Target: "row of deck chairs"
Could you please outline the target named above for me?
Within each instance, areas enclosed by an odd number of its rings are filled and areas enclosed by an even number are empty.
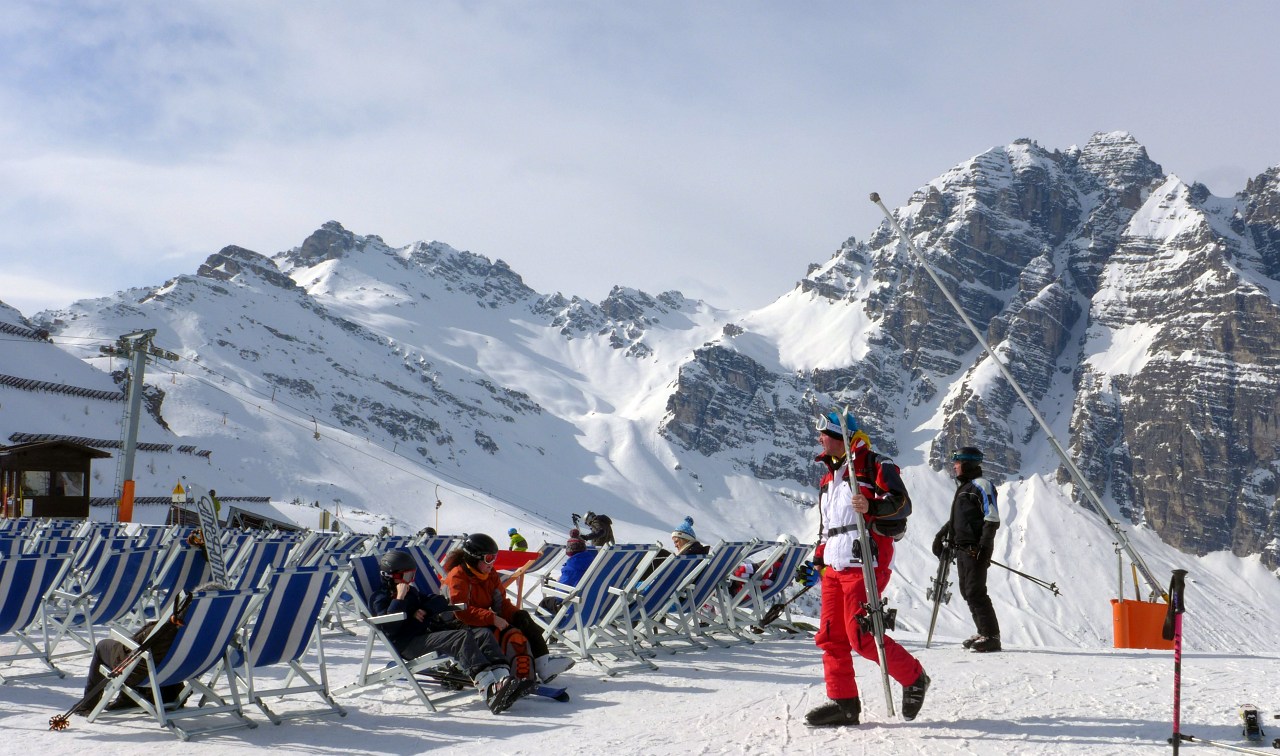
[[[633,668],[657,669],[652,660],[659,653],[751,642],[762,636],[802,633],[787,611],[766,626],[761,619],[790,583],[789,577],[813,548],[802,544],[752,541],[720,542],[708,555],[668,556],[651,571],[659,546],[622,544],[600,550],[576,586],[561,585],[547,576],[541,586],[543,594],[563,599],[554,616],[536,615],[550,642],[562,644],[578,658],[591,662],[610,675]],[[760,569],[747,576],[734,576],[735,568],[747,561],[779,566],[772,570]],[[778,577],[766,583],[766,574]]]
[[[407,685],[428,709],[470,691],[452,691],[421,683],[421,675],[452,661],[432,655],[409,661],[401,660],[381,628],[398,617],[376,617],[368,601],[379,583],[378,556],[391,548],[405,549],[418,561],[420,588],[439,591],[443,557],[456,537],[355,539],[316,533],[304,538],[251,536],[228,534],[228,561],[236,578],[227,590],[195,592],[171,649],[162,659],[143,654],[135,663],[147,669],[147,691],[139,692],[124,685],[129,669],[115,679],[89,717],[108,716],[105,705],[116,696],[129,697],[161,725],[183,739],[205,732],[256,725],[246,711],[258,710],[275,724],[295,716],[345,713],[333,696],[377,687]],[[634,667],[654,668],[655,654],[751,641],[763,634],[796,630],[788,614],[766,628],[753,628],[789,583],[788,577],[809,550],[806,546],[749,541],[721,543],[707,556],[670,556],[650,572],[658,546],[622,545],[601,549],[577,586],[561,586],[548,577],[563,556],[563,546],[548,544],[537,554],[529,572],[543,576],[519,596],[531,608],[539,596],[556,595],[564,600],[555,615],[535,614],[550,642],[612,674]],[[197,585],[207,566],[186,564],[186,578],[175,578],[165,595],[136,592],[137,575],[156,574],[158,560],[177,571],[175,550],[140,558],[136,554],[162,550],[182,535],[179,530],[149,546],[113,543],[118,534],[79,534],[87,543],[63,553],[40,553],[28,543],[0,562],[0,638],[17,642],[17,652],[0,658],[0,665],[35,658],[48,668],[35,674],[63,674],[54,664],[56,647],[73,635],[81,636],[78,649],[87,654],[100,634],[130,645],[128,625],[172,612],[178,596]],[[338,688],[330,687],[323,643],[334,632],[364,633],[365,643],[355,680]],[[745,579],[732,576],[734,567],[747,560],[779,565],[773,584],[763,582],[764,569]],[[315,699],[319,705],[285,712],[273,702],[297,694]],[[161,688],[182,683],[181,702],[196,704],[178,708],[164,703]],[[122,612],[104,607],[127,604],[126,596],[134,595],[134,608]],[[264,677],[257,672],[271,666],[282,670]],[[88,627],[87,639],[71,626]],[[0,675],[0,684],[17,677]]]

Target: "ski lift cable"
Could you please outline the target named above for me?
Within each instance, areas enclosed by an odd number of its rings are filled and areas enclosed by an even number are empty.
[[[1100,499],[1061,445],[1047,423],[998,355],[988,344],[961,306],[933,269],[924,255],[883,202],[878,194],[873,192],[869,199],[880,208],[898,238],[918,260],[925,271],[991,359],[1045,433],[1047,438],[1074,480],[1085,495],[1085,499],[1113,532],[1133,564],[1137,566],[1151,588],[1151,596],[1165,596],[1165,590],[1119,526],[1109,515]]]

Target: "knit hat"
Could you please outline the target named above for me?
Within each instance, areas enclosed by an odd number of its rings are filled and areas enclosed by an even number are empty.
[[[566,554],[571,555],[586,551],[586,543],[582,540],[578,529],[573,529],[569,531],[569,538],[566,547]]]
[[[686,516],[682,522],[672,531],[671,537],[691,541],[698,541],[697,537],[693,529],[693,520],[691,516]]]

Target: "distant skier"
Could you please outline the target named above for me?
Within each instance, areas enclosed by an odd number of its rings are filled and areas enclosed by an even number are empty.
[[[509,550],[514,551],[523,552],[528,550],[528,544],[526,539],[513,527],[508,530],[508,534],[510,541]]]
[[[995,652],[1001,650],[999,623],[987,589],[987,577],[994,546],[994,537],[1000,523],[996,490],[992,484],[982,476],[982,453],[977,447],[967,446],[952,453],[953,471],[958,488],[953,499],[950,517],[935,536],[932,549],[935,556],[942,556],[945,542],[954,546],[961,594],[969,606],[978,633],[963,642],[964,647],[976,652]]]
[[[593,512],[589,511],[582,517],[582,523],[591,530],[580,535],[583,540],[598,548],[602,548],[615,543],[611,519],[605,515],[598,515]],[[572,520],[575,527],[579,526],[579,517],[576,513],[572,515]]]
[[[867,592],[855,510],[863,514],[870,531],[874,575],[881,594],[890,577],[895,544],[893,537],[877,530],[875,519],[897,517],[907,505],[908,495],[895,463],[871,452],[867,435],[859,431],[855,418],[847,414],[843,420],[854,457],[852,467],[858,488],[845,476],[845,447],[841,418],[834,412],[817,419],[822,452],[816,459],[826,465],[828,471],[820,483],[819,506],[823,527],[813,561],[797,569],[796,581],[808,584],[820,578],[822,594],[820,628],[814,640],[823,651],[824,674],[829,702],[806,713],[806,721],[813,726],[846,726],[859,724],[861,707],[852,659],[853,652],[878,663],[879,657],[873,633],[859,624],[866,613]],[[902,711],[904,719],[911,720],[918,714],[931,681],[918,660],[886,634],[883,638],[887,674],[903,686]]]

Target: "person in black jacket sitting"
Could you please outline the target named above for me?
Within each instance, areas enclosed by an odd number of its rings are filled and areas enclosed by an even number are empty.
[[[531,687],[511,675],[506,657],[489,629],[465,626],[453,617],[454,608],[439,594],[423,594],[413,585],[417,567],[413,557],[405,551],[391,551],[383,555],[379,561],[382,583],[370,599],[371,608],[378,615],[404,613],[404,620],[382,624],[382,629],[403,659],[413,659],[430,652],[451,657],[465,674],[472,679],[489,709],[496,714],[507,709],[517,699],[531,691]]]

